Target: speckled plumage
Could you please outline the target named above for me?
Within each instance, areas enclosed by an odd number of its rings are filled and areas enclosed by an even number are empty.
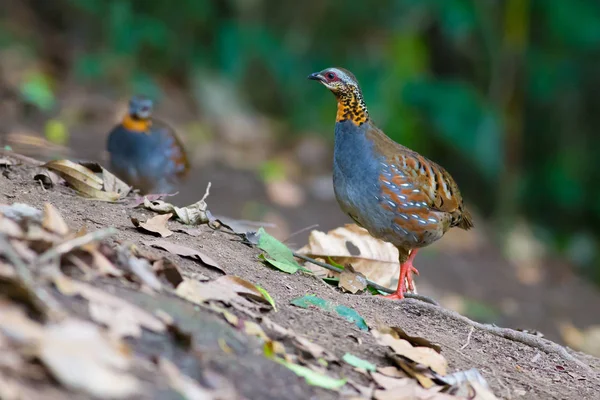
[[[449,173],[440,166],[417,153],[395,142],[385,135],[371,120],[363,100],[359,85],[352,74],[340,68],[330,68],[308,77],[320,81],[335,94],[338,104],[338,111],[336,116],[333,179],[335,194],[341,209],[373,236],[393,244],[399,249],[401,269],[398,289],[393,298],[402,298],[405,290],[404,279],[408,280],[410,290],[412,286],[412,272],[418,273],[412,265],[412,261],[418,249],[428,245],[441,238],[451,226],[469,229],[473,226],[470,214],[465,210],[459,189]]]
[[[165,124],[149,118],[151,109],[145,109],[144,113],[139,112],[140,100],[135,98],[131,101],[129,114],[124,118],[122,123],[118,125],[110,132],[107,144],[107,149],[110,155],[110,170],[127,183],[145,193],[165,193],[173,190],[177,184],[188,172],[189,166],[185,149],[173,129]]]

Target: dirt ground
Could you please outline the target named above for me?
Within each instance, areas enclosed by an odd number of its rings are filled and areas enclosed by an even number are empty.
[[[302,309],[291,305],[290,300],[309,294],[317,294],[324,299],[355,309],[371,326],[378,323],[401,327],[410,335],[423,337],[441,346],[443,356],[448,360],[451,372],[476,368],[483,374],[497,397],[509,399],[597,399],[600,392],[600,359],[568,351],[591,368],[586,369],[553,353],[548,354],[538,349],[476,329],[471,332],[470,326],[416,300],[392,301],[366,294],[358,295],[345,294],[314,277],[300,273],[289,275],[269,268],[258,260],[259,251],[244,244],[230,235],[201,226],[201,234],[196,238],[178,231],[167,240],[198,248],[216,260],[227,274],[239,276],[266,289],[277,303],[278,312],[270,311],[268,317],[275,322],[304,336],[341,357],[348,352],[380,366],[391,365],[385,348],[368,332],[360,330],[353,324],[317,308]],[[150,311],[159,307],[170,314],[182,330],[191,333],[195,351],[184,351],[168,336],[145,332],[141,338],[129,341],[136,354],[149,359],[160,356],[168,358],[191,377],[201,380],[203,370],[217,371],[232,382],[240,394],[249,399],[337,399],[341,394],[310,386],[286,368],[263,357],[260,342],[227,325],[221,317],[168,294],[152,296],[132,289],[120,281],[106,278],[93,283]],[[143,220],[153,213],[122,205],[89,200],[80,197],[70,188],[58,186],[46,190],[33,180],[38,168],[25,165],[15,165],[4,170],[0,180],[0,204],[25,203],[41,209],[46,201],[55,206],[72,229],[86,227],[88,231],[114,226],[119,232],[110,242],[130,242],[150,253],[166,256],[178,265],[185,276],[193,277],[199,274],[214,278],[222,274],[192,260],[168,254],[142,244],[153,237],[136,230],[129,219],[131,215]],[[175,393],[167,389],[146,370],[139,373],[148,388],[148,398],[178,398]],[[88,317],[81,301],[56,293],[62,304],[79,316]],[[345,363],[336,367],[339,374],[361,381],[361,376]],[[232,352],[222,351],[218,340],[225,337]],[[37,385],[56,387],[56,382],[49,381]],[[171,221],[169,227],[173,230],[180,224]],[[211,196],[206,200],[211,209]],[[77,398],[71,393],[68,398]]]

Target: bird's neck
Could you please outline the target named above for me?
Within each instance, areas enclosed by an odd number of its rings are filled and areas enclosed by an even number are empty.
[[[152,123],[150,119],[140,119],[135,117],[128,114],[124,118],[122,122],[122,126],[126,129],[130,131],[141,133],[148,133],[150,129]]]
[[[337,101],[337,107],[336,122],[341,122],[349,120],[357,126],[360,126],[369,120],[369,116],[367,108],[362,95],[359,89],[349,90],[335,93]]]

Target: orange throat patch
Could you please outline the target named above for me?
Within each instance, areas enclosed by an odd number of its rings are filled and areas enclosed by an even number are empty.
[[[337,107],[336,122],[340,122],[348,120],[359,126],[368,121],[369,117],[368,112],[361,93],[354,90],[335,93],[337,101]]]
[[[149,133],[150,128],[151,124],[151,120],[147,119],[141,120],[143,119],[136,119],[130,116],[131,115],[127,115],[123,118],[122,125],[125,129],[135,132],[142,133]]]

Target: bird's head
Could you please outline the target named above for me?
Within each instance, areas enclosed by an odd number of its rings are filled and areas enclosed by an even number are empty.
[[[316,72],[308,76],[308,79],[319,81],[321,83],[336,95],[348,92],[353,92],[357,91],[360,92],[360,88],[356,77],[349,71],[342,68],[328,68],[318,72]]]
[[[308,75],[308,79],[319,81],[335,95],[338,103],[338,109],[336,117],[336,122],[342,122],[348,120],[352,121],[358,127],[369,120],[369,115],[356,77],[348,70],[341,68],[328,68],[318,72]]]
[[[149,133],[152,123],[151,118],[153,103],[151,99],[135,96],[130,99],[128,112],[122,120],[122,126],[129,130],[129,131],[141,133]]]
[[[132,118],[140,120],[146,120],[150,118],[152,112],[153,104],[152,100],[142,97],[134,96],[129,103],[129,114]]]

